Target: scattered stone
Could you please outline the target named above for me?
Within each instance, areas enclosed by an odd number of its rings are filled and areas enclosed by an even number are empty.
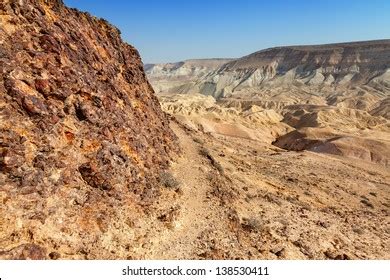
[[[360,202],[370,208],[374,208],[374,205],[372,203],[365,199],[362,199]]]

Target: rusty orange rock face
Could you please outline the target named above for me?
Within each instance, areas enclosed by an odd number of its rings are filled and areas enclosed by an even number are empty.
[[[103,20],[64,6],[61,0],[5,0],[0,3],[1,24],[0,29],[0,190],[2,201],[0,209],[0,258],[96,258],[120,258],[124,249],[119,245],[108,245],[107,239],[115,235],[110,229],[115,228],[118,234],[124,230],[120,225],[129,214],[142,213],[142,207],[151,203],[159,195],[156,180],[159,170],[167,168],[172,154],[176,151],[175,136],[168,126],[169,121],[163,112],[144,74],[141,59],[136,49],[121,40],[119,30]],[[89,225],[99,225],[87,232],[78,222],[87,220]],[[125,233],[120,238],[130,238]]]

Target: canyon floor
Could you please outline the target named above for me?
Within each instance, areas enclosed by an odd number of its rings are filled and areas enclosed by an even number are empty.
[[[221,116],[227,116],[220,112],[218,118],[208,116],[188,100],[201,99],[207,103],[207,97],[171,96],[160,96],[163,108],[172,114],[171,126],[179,140],[181,154],[172,165],[167,179],[159,200],[151,208],[151,214],[145,222],[149,228],[139,247],[134,249],[132,257],[150,259],[341,259],[390,259],[390,232],[389,221],[390,197],[389,190],[390,174],[388,166],[354,158],[305,150],[299,151],[284,150],[271,144],[272,126],[263,123],[264,139],[259,141],[261,132],[254,137],[244,136],[242,127],[224,124],[225,130],[221,131]],[[213,123],[220,123],[219,131],[204,131]],[[272,129],[280,132],[286,128],[280,123]],[[173,104],[177,104],[176,113],[172,113]]]

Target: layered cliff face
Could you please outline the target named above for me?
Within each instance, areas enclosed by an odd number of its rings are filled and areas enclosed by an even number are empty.
[[[390,62],[390,40],[348,43],[313,46],[282,47],[263,50],[231,62],[220,68],[203,83],[209,83],[216,86],[213,94],[219,95],[225,94],[247,88],[265,85],[274,85],[293,84],[313,86],[344,86],[348,87],[366,84],[370,82],[375,78],[375,82],[387,85],[388,79],[380,76],[385,74],[389,68]]]
[[[156,92],[188,93],[190,92],[197,93],[197,91],[192,91],[197,82],[203,79],[208,75],[226,63],[232,61],[232,59],[194,59],[190,60],[175,63],[157,64],[146,64],[144,69]]]
[[[131,229],[132,219],[143,215],[145,207],[155,200],[159,192],[157,178],[160,171],[168,166],[171,152],[175,151],[175,136],[168,126],[168,119],[161,109],[145,76],[141,59],[136,49],[121,40],[119,30],[103,20],[64,6],[61,0],[5,0],[0,3],[0,121],[0,258],[126,258],[135,236]]]
[[[389,89],[390,57],[390,40],[373,41],[346,43],[312,46],[303,46],[281,47],[266,49],[229,62],[198,78],[196,82],[184,83],[170,90],[179,93],[189,93],[196,92],[217,97],[230,96],[241,91],[248,91],[255,92],[256,88],[282,86],[305,86],[319,88],[326,86],[344,88],[368,84],[383,89]],[[151,72],[147,74],[153,79],[155,73]],[[157,81],[152,83],[157,85]]]

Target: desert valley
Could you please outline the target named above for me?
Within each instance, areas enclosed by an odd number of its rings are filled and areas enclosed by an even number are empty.
[[[356,258],[388,258],[389,240],[389,206],[390,124],[389,120],[390,64],[390,40],[310,46],[277,47],[260,51],[238,59],[212,59],[190,60],[177,63],[145,65],[146,72],[158,96],[164,111],[173,116],[175,121],[187,131],[192,148],[206,154],[206,158],[197,163],[198,156],[188,156],[183,162],[191,162],[205,178],[205,183],[196,183],[190,188],[206,185],[205,193],[212,193],[229,214],[225,219],[231,235],[221,228],[218,235],[213,229],[223,215],[216,216],[210,229],[214,237],[211,247],[205,253],[207,257],[228,258],[239,256],[246,258],[329,258],[333,259]],[[196,171],[190,166],[187,174],[178,168],[176,176],[183,178]],[[224,236],[225,242],[217,239],[220,235]],[[211,166],[203,166],[206,160]]]
[[[0,259],[390,259],[390,40],[383,40],[307,46],[289,46],[266,49],[238,58],[194,59],[174,63],[144,64],[137,50],[121,40],[119,30],[104,20],[65,6],[61,0],[5,0],[0,5],[1,20],[0,31]]]

